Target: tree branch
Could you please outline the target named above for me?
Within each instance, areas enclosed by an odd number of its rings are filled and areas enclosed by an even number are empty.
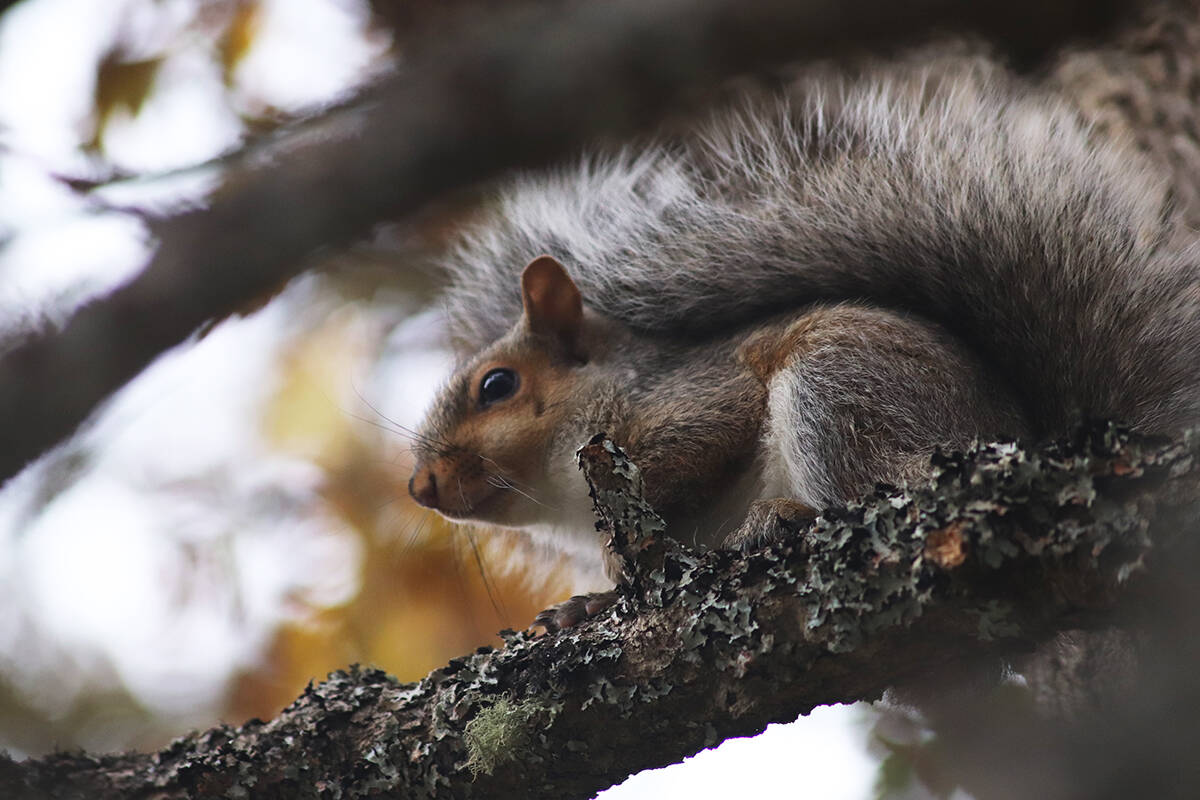
[[[0,480],[5,480],[72,431],[108,396],[160,354],[206,324],[252,305],[303,269],[315,251],[347,245],[378,222],[407,212],[443,193],[512,168],[550,163],[591,137],[642,130],[678,102],[682,95],[737,73],[797,58],[817,58],[871,47],[896,46],[927,36],[932,29],[978,32],[1008,46],[1021,58],[1040,52],[1067,36],[1103,29],[1115,19],[1116,0],[994,1],[776,0],[615,0],[611,2],[543,4],[478,20],[442,41],[415,50],[406,69],[375,87],[359,102],[304,127],[302,135],[252,149],[230,172],[209,207],[157,224],[160,247],[142,274],[110,296],[80,309],[62,329],[31,337],[0,359],[0,419],[5,420],[0,458]]]
[[[418,683],[399,685],[379,671],[354,668],[310,689],[274,720],[193,733],[157,753],[98,757],[63,753],[24,763],[0,762],[0,794],[7,797],[95,798],[220,796],[270,798],[401,796],[405,797],[584,798],[638,770],[671,763],[730,736],[749,735],[822,704],[877,698],[886,687],[952,675],[980,659],[1023,652],[1064,629],[1111,621],[1130,609],[1148,581],[1188,539],[1200,508],[1200,430],[1172,443],[1146,442],[1101,425],[1081,433],[1071,445],[1027,453],[1011,445],[991,445],[972,455],[940,458],[934,488],[906,493],[881,490],[866,502],[825,514],[802,539],[747,554],[691,551],[667,539],[640,499],[637,470],[611,442],[595,441],[580,453],[602,517],[637,580],[611,613],[550,637],[506,632],[506,647],[456,659]]]

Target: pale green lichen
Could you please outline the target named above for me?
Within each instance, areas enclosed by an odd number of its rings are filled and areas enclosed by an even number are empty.
[[[465,727],[464,736],[468,752],[467,766],[475,777],[481,774],[491,775],[501,763],[521,756],[530,750],[530,724],[543,708],[534,702],[516,703],[505,697],[500,697],[495,703],[480,710]]]

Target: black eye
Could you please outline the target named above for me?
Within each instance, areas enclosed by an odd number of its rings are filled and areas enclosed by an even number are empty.
[[[479,390],[479,401],[481,407],[486,407],[494,403],[509,397],[516,391],[519,385],[519,378],[516,372],[508,368],[496,368],[487,372],[481,380]]]

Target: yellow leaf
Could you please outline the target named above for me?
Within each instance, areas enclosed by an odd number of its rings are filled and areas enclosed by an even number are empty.
[[[98,148],[103,138],[103,132],[113,113],[122,109],[134,116],[138,114],[152,90],[155,78],[163,62],[161,57],[138,60],[125,60],[119,51],[114,51],[104,57],[98,67],[94,92],[94,100],[97,113],[97,120],[92,140],[88,147]]]
[[[240,2],[230,22],[219,42],[220,58],[223,70],[223,75],[226,85],[232,85],[233,74],[252,46],[261,26],[262,11],[259,2]]]

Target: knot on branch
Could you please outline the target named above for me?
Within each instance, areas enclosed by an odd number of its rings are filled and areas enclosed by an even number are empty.
[[[644,498],[641,472],[620,447],[600,432],[577,452],[578,463],[588,483],[599,527],[609,533],[608,547],[620,566],[619,583],[632,589],[635,594],[660,606],[669,601],[661,590],[680,583],[687,565],[697,563],[698,555],[668,535],[665,522]]]

